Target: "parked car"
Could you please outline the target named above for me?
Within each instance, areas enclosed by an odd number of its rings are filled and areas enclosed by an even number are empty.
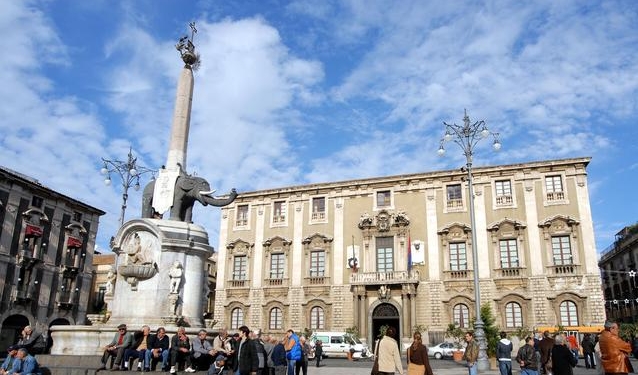
[[[454,351],[459,350],[464,352],[464,348],[457,349],[453,343],[449,342],[443,342],[428,348],[428,355],[437,359],[447,358],[452,357]]]
[[[349,351],[352,353],[353,358],[357,359],[366,357],[371,354],[366,344],[363,344],[360,339],[344,332],[314,332],[309,341],[311,348],[311,352],[309,355],[309,359],[313,359],[315,342],[318,340],[322,340],[323,357],[347,357]]]

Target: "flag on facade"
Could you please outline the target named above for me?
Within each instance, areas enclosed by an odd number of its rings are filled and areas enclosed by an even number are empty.
[[[408,247],[407,256],[407,270],[410,271],[411,271],[412,267],[412,257],[411,242],[410,233],[408,236],[407,249]]]

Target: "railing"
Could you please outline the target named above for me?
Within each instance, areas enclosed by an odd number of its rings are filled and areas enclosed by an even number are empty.
[[[312,220],[314,221],[319,220],[325,220],[325,212],[312,212],[311,219]]]
[[[551,275],[575,275],[579,273],[579,266],[574,264],[568,264],[564,265],[555,265],[547,267],[551,270]]]
[[[547,192],[546,196],[546,200],[549,201],[553,201],[564,200],[564,192],[560,191],[556,191],[558,192]]]
[[[496,197],[496,205],[510,205],[513,203],[513,199],[511,195],[502,195]]]
[[[447,207],[448,209],[453,208],[463,208],[463,200],[461,199],[448,199],[447,202]]]
[[[266,279],[266,284],[269,286],[281,286],[288,285],[288,279],[286,278],[269,278],[271,279]]]
[[[443,272],[445,277],[445,280],[462,280],[469,279],[473,277],[473,272],[470,270],[447,270]]]
[[[329,277],[323,276],[312,276],[310,277],[306,277],[305,280],[305,285],[324,285],[329,283],[330,279]]]
[[[241,227],[249,225],[247,219],[238,219],[237,221],[236,219],[235,226],[237,227]]]
[[[415,269],[410,271],[399,271],[377,272],[368,272],[364,273],[360,272],[351,274],[350,279],[350,284],[381,284],[404,283],[413,282],[419,280],[419,272]]]
[[[286,216],[284,215],[276,215],[274,216],[273,217],[273,223],[284,223],[286,219]]]
[[[247,287],[247,280],[231,280],[227,281],[227,288],[243,288]]]
[[[518,267],[512,267],[510,268],[502,268],[498,270],[497,270],[500,277],[504,278],[521,277],[523,274],[523,270],[525,269]]]
[[[621,236],[617,236],[617,237],[613,244],[609,245],[602,253],[600,259],[601,262],[613,257],[616,254],[623,251],[626,245],[631,243],[638,239],[638,231],[633,232],[627,231],[629,232]]]

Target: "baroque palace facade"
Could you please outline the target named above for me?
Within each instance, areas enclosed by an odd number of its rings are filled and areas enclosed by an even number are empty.
[[[0,167],[0,222],[2,226],[0,233],[0,291],[0,351],[16,343],[24,326],[30,325],[37,331],[46,334],[50,325],[72,325],[85,323],[93,279],[92,264],[99,219],[105,212],[48,188],[36,180],[8,168]]]
[[[402,339],[407,340],[416,327],[427,327],[431,337],[441,338],[449,323],[454,322],[467,329],[475,314],[472,248],[476,245],[478,256],[481,302],[490,304],[500,328],[511,332],[520,327],[601,325],[605,317],[589,199],[586,168],[591,158],[576,158],[477,168],[473,169],[475,200],[477,245],[472,243],[466,173],[459,170],[424,173],[315,184],[241,193],[234,203],[222,209],[218,261],[215,317],[224,326],[234,330],[243,324],[274,334],[283,334],[287,329],[340,331],[356,326],[362,338],[371,343],[383,325],[395,326]]]

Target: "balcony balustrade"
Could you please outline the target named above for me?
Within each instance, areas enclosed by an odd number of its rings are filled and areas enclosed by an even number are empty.
[[[406,284],[413,283],[419,280],[419,272],[415,269],[410,271],[399,271],[377,272],[360,272],[351,274],[350,279],[350,283],[354,285],[366,285],[399,284]]]

